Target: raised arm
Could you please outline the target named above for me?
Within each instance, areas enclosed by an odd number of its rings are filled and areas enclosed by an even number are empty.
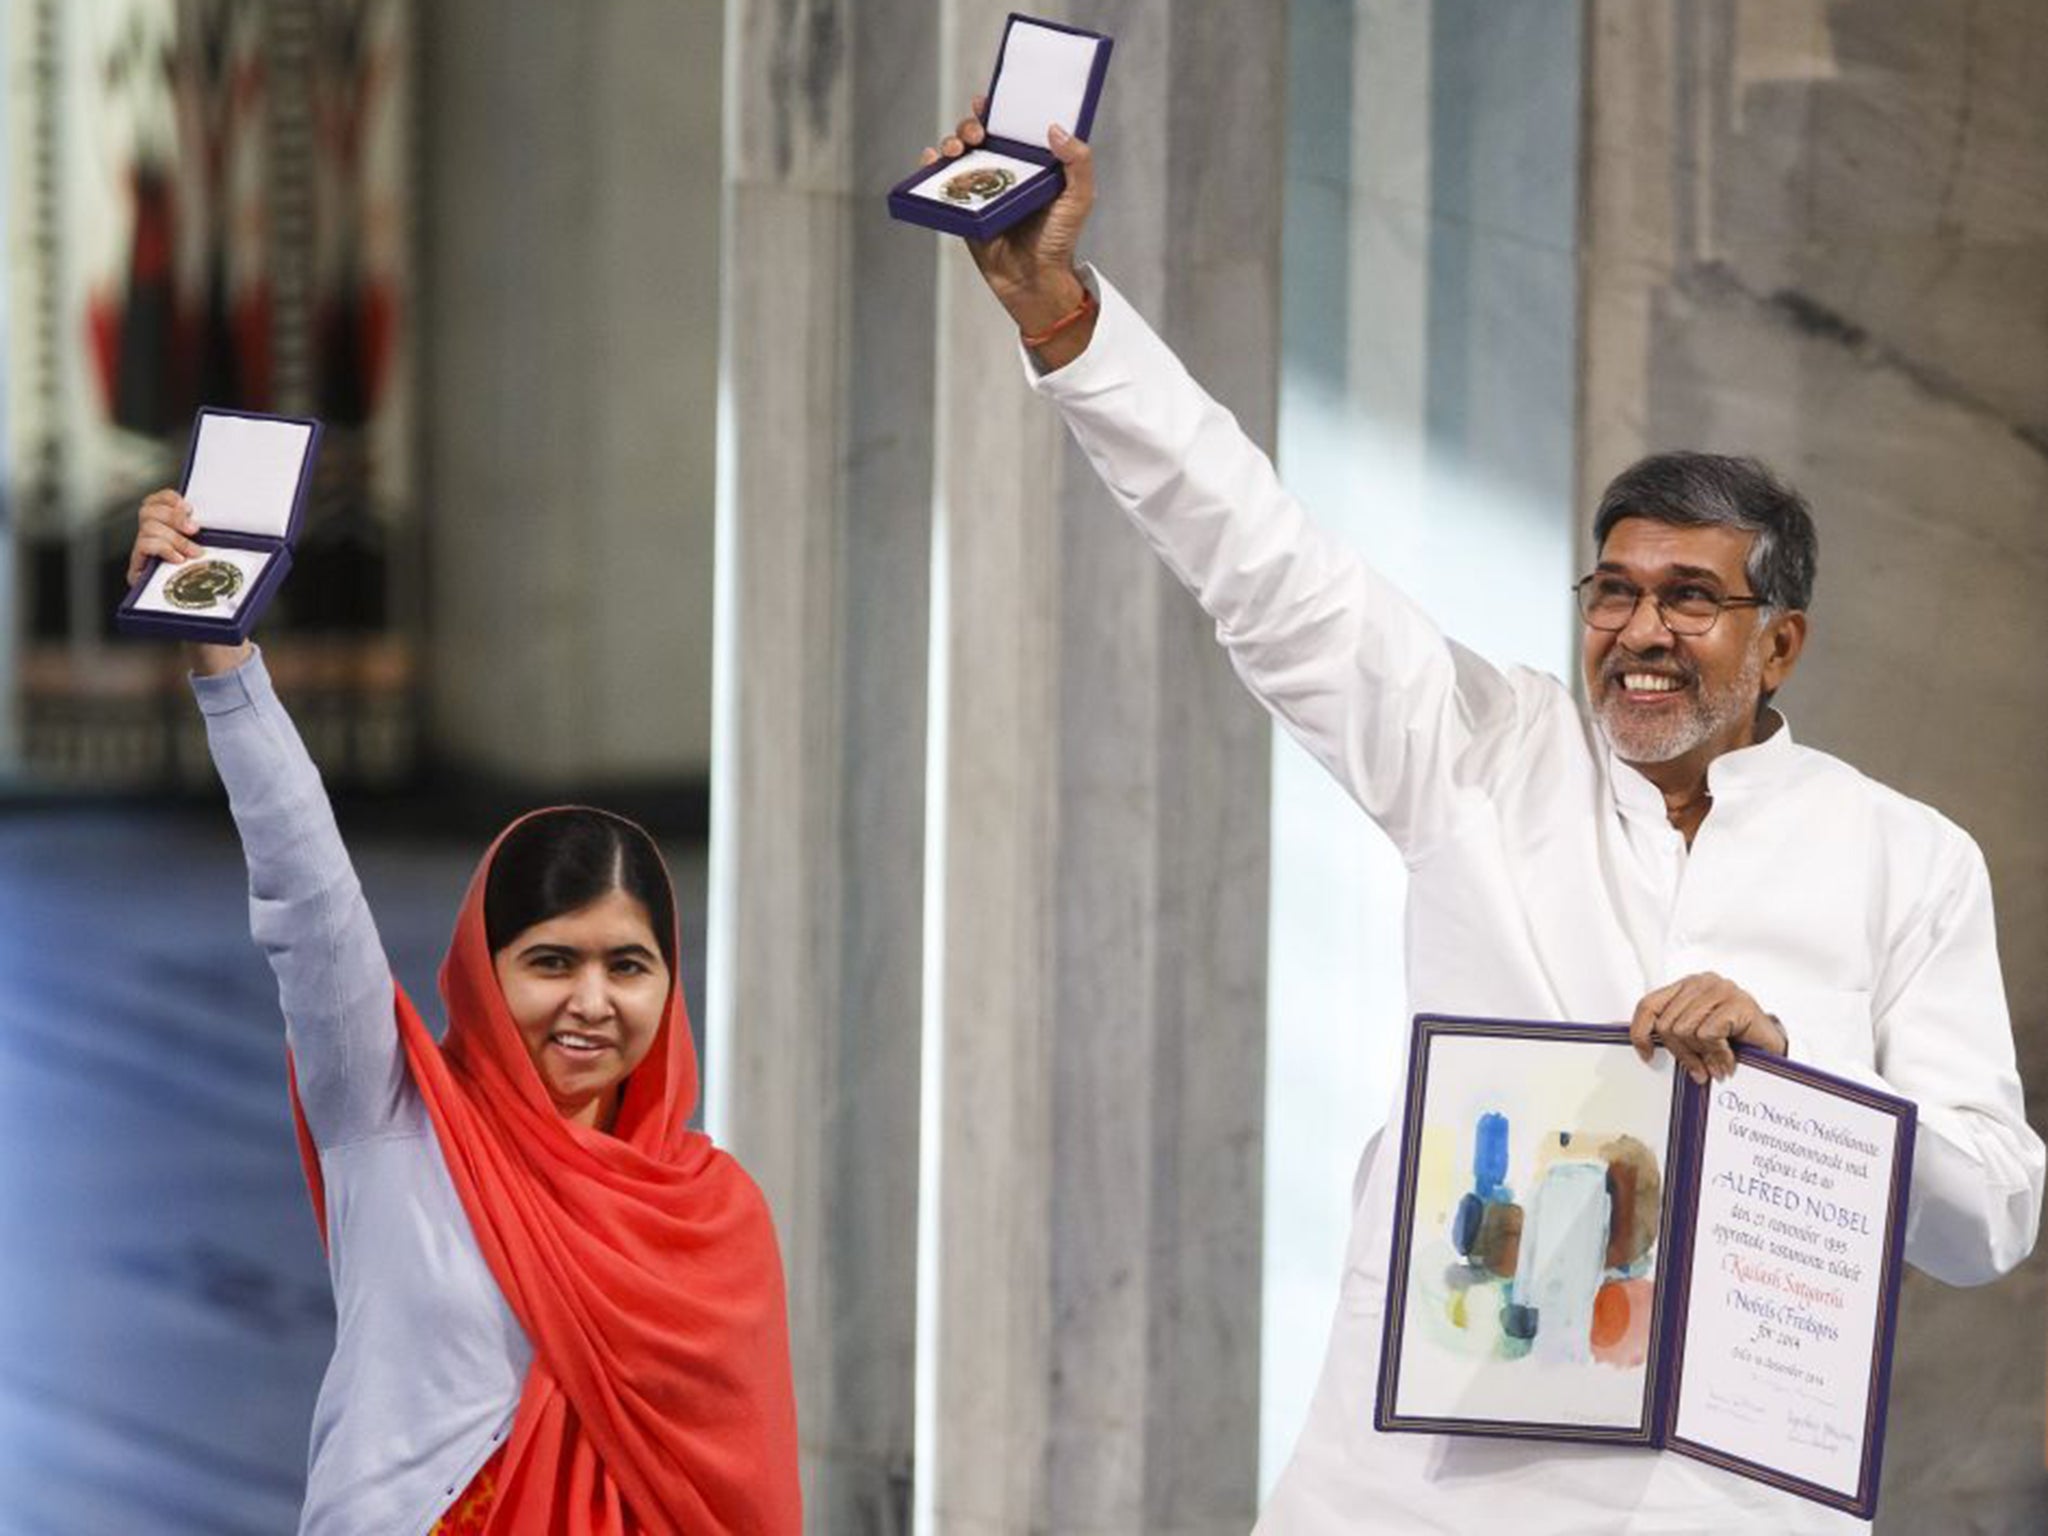
[[[1094,324],[1093,296],[1080,279],[1075,261],[1079,238],[1094,201],[1094,171],[1089,146],[1054,123],[1049,129],[1048,147],[1062,164],[1066,184],[1058,199],[991,240],[966,242],[984,279],[1026,339],[1037,338],[1033,353],[1044,368],[1057,369],[1076,359],[1089,346]],[[986,135],[979,118],[987,99],[977,96],[972,104],[977,115],[963,119],[952,136],[924,151],[923,163],[956,157],[983,141]]]
[[[1447,639],[1426,616],[1354,551],[1316,525],[1279,483],[1271,462],[1111,286],[1075,263],[1078,242],[1096,194],[1089,146],[1055,130],[1047,142],[1066,170],[1066,188],[1052,204],[991,241],[967,243],[987,285],[1017,325],[1032,364],[1033,387],[1054,401],[1104,483],[1152,546],[1216,621],[1218,637],[1248,687],[1414,859],[1448,823],[1461,785],[1485,788],[1510,773],[1525,704],[1538,679],[1514,680]],[[925,158],[959,155],[984,137],[978,119],[968,118]]]
[[[316,1141],[323,1149],[372,1136],[393,1125],[409,1101],[393,1010],[393,980],[369,909],[338,831],[317,770],[273,689],[259,651],[246,642],[239,646],[193,645],[186,648],[212,755],[243,845],[249,875],[251,929],[276,974],[302,1105]],[[129,571],[131,585],[150,555],[180,563],[194,552],[188,535],[197,531],[189,507],[175,491],[159,491],[144,502]]]

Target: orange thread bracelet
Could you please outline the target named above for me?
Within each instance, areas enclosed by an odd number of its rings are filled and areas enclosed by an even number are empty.
[[[1083,297],[1076,307],[1061,317],[1045,330],[1036,334],[1028,334],[1021,337],[1022,343],[1027,349],[1036,350],[1065,330],[1096,312],[1100,306],[1095,294],[1084,287]]]

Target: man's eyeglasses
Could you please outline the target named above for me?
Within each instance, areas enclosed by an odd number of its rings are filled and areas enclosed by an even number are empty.
[[[1584,622],[1591,628],[1612,633],[1626,628],[1645,597],[1651,600],[1662,624],[1673,636],[1696,637],[1712,630],[1725,608],[1769,606],[1765,599],[1752,595],[1723,596],[1713,587],[1696,581],[1680,580],[1650,592],[1617,575],[1595,572],[1584,577],[1573,586]]]

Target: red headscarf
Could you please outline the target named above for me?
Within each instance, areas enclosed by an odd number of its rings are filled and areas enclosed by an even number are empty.
[[[794,1536],[802,1528],[784,1284],[773,1226],[762,1195],[738,1164],[686,1125],[698,1093],[697,1068],[679,983],[674,984],[650,1052],[629,1077],[611,1133],[573,1125],[552,1104],[502,998],[485,935],[483,890],[503,832],[473,874],[439,980],[450,1027],[437,1046],[401,987],[396,989],[397,1029],[453,1179],[488,1265],[535,1349],[503,1465],[492,1536]],[[303,1115],[299,1133],[324,1234],[324,1192]]]

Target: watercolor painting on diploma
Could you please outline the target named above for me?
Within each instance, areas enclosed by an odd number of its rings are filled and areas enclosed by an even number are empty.
[[[1467,1032],[1440,1026],[1418,1036],[1417,1050],[1426,1052],[1419,1105],[1411,1097],[1407,1149],[1412,1181],[1397,1325],[1398,1375],[1391,1410],[1396,1419],[1449,1419],[1570,1430],[1651,1432],[1658,1279],[1664,1255],[1675,1102],[1670,1061],[1662,1052],[1647,1066],[1609,1031]]]

